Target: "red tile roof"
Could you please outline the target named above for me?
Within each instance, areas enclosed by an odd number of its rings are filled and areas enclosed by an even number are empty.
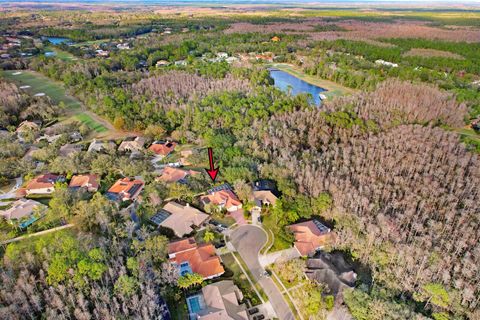
[[[72,188],[86,188],[90,191],[95,191],[99,189],[98,177],[97,175],[93,175],[87,174],[85,175],[77,175],[73,176],[70,182],[69,187]]]
[[[177,144],[178,143],[172,142],[166,142],[164,143],[154,143],[147,149],[158,155],[168,156],[175,148]]]
[[[178,265],[184,262],[188,262],[192,271],[201,275],[206,279],[221,275],[225,272],[220,259],[216,254],[214,246],[210,244],[197,245],[193,237],[175,242],[169,244],[168,249],[170,261]]]
[[[144,182],[140,180],[136,180],[127,178],[123,178],[118,180],[108,191],[108,193],[113,194],[118,194],[122,200],[134,199],[140,192],[143,188]]]
[[[163,171],[161,176],[157,177],[156,179],[157,181],[161,181],[169,183],[173,182],[177,182],[181,180],[186,178],[189,175],[193,175],[198,174],[200,173],[195,171],[189,170],[185,170],[177,168],[171,167],[166,167]]]
[[[328,228],[328,231],[321,231],[314,222],[312,219],[308,221],[299,223],[292,225],[288,227],[294,234],[295,238],[295,242],[294,244],[298,251],[304,256],[306,256],[312,253],[316,250],[327,244],[331,241],[333,237],[333,233]]]
[[[174,253],[183,251],[196,248],[197,245],[194,239],[195,238],[189,238],[187,239],[183,239],[178,241],[172,242],[169,243],[167,248],[168,250],[168,254],[174,254]]]
[[[208,195],[203,196],[200,198],[202,202],[206,204],[211,203],[218,206],[223,206],[228,210],[233,207],[237,207],[241,205],[240,201],[234,193],[230,190],[221,190],[212,193]]]
[[[55,184],[59,177],[60,176],[48,173],[47,174],[41,175],[34,178],[28,182],[25,189],[28,191],[31,190],[43,189],[48,188],[53,188]]]

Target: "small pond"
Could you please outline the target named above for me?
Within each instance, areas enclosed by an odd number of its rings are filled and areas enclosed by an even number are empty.
[[[269,68],[270,75],[274,81],[274,85],[282,91],[286,92],[290,89],[292,95],[296,95],[300,94],[305,93],[311,94],[315,105],[321,105],[321,100],[320,94],[328,90],[309,83],[292,75],[288,73],[274,68]]]
[[[73,42],[70,39],[62,37],[42,37],[42,40],[47,40],[53,44],[56,45],[64,43],[66,44],[70,44]]]

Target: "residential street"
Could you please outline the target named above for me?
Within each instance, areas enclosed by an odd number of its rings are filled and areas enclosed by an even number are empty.
[[[280,320],[293,320],[294,317],[288,305],[272,279],[263,275],[266,270],[259,264],[259,251],[267,241],[267,237],[263,230],[258,227],[251,225],[246,225],[236,228],[231,234],[231,241],[234,246],[246,264],[254,278],[260,285],[268,297]]]

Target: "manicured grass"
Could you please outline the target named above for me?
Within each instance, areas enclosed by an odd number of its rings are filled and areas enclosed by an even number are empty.
[[[80,113],[75,116],[75,118],[81,122],[86,125],[91,129],[97,132],[98,133],[102,133],[108,131],[108,129],[106,127],[92,119],[88,114],[84,113]]]
[[[270,66],[280,70],[288,73],[304,81],[309,83],[323,88],[329,90],[322,93],[329,99],[337,96],[341,96],[357,92],[354,89],[348,88],[331,81],[323,79],[318,77],[312,76],[305,74],[299,69],[292,65],[288,64],[277,63],[275,64],[271,64]]]
[[[90,46],[90,45],[106,43],[110,41],[109,39],[101,39],[99,40],[94,40],[82,42],[76,43],[75,43],[71,46],[77,47],[86,46]]]
[[[251,286],[246,277],[233,257],[232,253],[227,253],[229,254],[222,255],[221,258],[224,264],[228,269],[234,273],[232,278],[235,283],[241,290],[245,297],[249,299],[252,305],[257,305],[261,303],[260,299]]]
[[[55,47],[45,47],[44,51],[48,52],[48,51],[57,53],[51,58],[56,58],[60,59],[64,61],[72,61],[77,60],[77,58],[68,52],[61,50]]]
[[[287,241],[287,238],[285,236],[285,232],[284,228],[280,227],[272,214],[264,214],[263,217],[262,227],[269,233],[269,238],[273,232],[274,237],[273,244],[268,252],[274,252],[286,249],[292,247],[293,243],[292,241]],[[271,245],[271,240],[269,240],[267,245]],[[265,246],[265,250],[267,249]]]
[[[20,89],[32,95],[39,93],[44,93],[52,99],[53,103],[58,104],[62,102],[73,119],[81,122],[87,125],[91,129],[98,133],[102,133],[108,131],[106,127],[96,121],[86,113],[82,112],[82,107],[80,102],[73,97],[67,95],[64,87],[60,84],[38,73],[27,70],[16,71],[18,70],[6,70],[1,72],[1,75],[6,79],[15,83],[19,86],[30,86],[30,88],[24,89]]]
[[[79,101],[74,98],[67,95],[63,86],[42,75],[32,71],[24,70],[19,71],[15,70],[6,70],[1,72],[1,75],[6,79],[15,82],[19,86],[30,86],[30,88],[22,90],[32,95],[39,93],[45,93],[56,104],[63,102],[68,109],[80,109],[81,105]],[[22,72],[19,74],[15,73]]]
[[[264,246],[261,250],[261,254],[266,254],[272,245],[273,245],[274,239],[275,238],[270,229],[268,229],[266,230],[267,236],[267,241]]]

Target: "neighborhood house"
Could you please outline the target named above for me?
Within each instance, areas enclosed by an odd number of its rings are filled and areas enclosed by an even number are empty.
[[[125,178],[119,180],[107,191],[106,196],[107,198],[113,201],[122,201],[135,200],[142,190],[144,186],[144,182],[140,180]]]
[[[89,192],[97,192],[99,187],[98,179],[97,175],[84,174],[86,175],[77,175],[73,176],[70,182],[69,187],[69,188],[74,189],[83,189]]]
[[[135,138],[134,139],[130,138],[127,139],[122,142],[118,148],[119,153],[120,152],[141,152],[144,150],[145,138],[140,136],[139,136]]]
[[[224,280],[206,286],[197,294],[187,298],[187,304],[189,311],[190,319],[205,320],[221,319],[224,320],[248,320],[247,309],[244,304],[239,304],[239,301],[243,301],[243,295],[237,286],[230,280]]]
[[[36,131],[40,130],[40,126],[34,122],[28,121],[26,120],[19,124],[19,125],[16,130],[17,133],[22,133],[30,131]]]
[[[195,171],[189,170],[185,170],[177,168],[171,167],[165,167],[162,172],[160,176],[156,178],[157,181],[169,183],[177,182],[182,183],[186,183],[186,178],[191,175],[199,174],[200,173]]]
[[[152,218],[153,222],[162,227],[171,229],[177,237],[181,238],[182,237],[193,232],[193,228],[201,226],[210,216],[197,209],[192,207],[188,203],[184,206],[175,202],[168,202],[159,213]],[[162,216],[164,221],[160,221]]]
[[[289,230],[293,232],[295,239],[294,246],[299,252],[302,256],[310,256],[327,244],[329,244],[333,239],[333,234],[330,229],[317,220],[311,220],[295,224],[288,226]]]
[[[205,205],[211,204],[220,208],[225,209],[230,212],[234,212],[242,208],[242,204],[238,198],[231,189],[231,187],[227,184],[225,184],[214,188],[207,191],[208,194],[200,198],[201,202]]]
[[[46,206],[36,201],[29,199],[19,199],[11,204],[10,208],[6,209],[7,210],[0,211],[0,216],[4,217],[7,220],[19,220],[23,218],[28,217],[32,215],[36,212],[42,211],[42,210],[46,209]]]
[[[116,146],[114,142],[112,141],[101,141],[94,139],[93,140],[89,146],[88,151],[89,152],[101,152],[109,150],[113,150]]]
[[[48,173],[47,174],[41,175],[34,178],[28,182],[25,188],[26,195],[33,194],[49,194],[53,193],[55,189],[54,186],[57,181],[63,181],[63,178],[64,177]]]
[[[167,142],[161,141],[156,141],[147,149],[149,150],[156,154],[156,155],[165,157],[169,155],[175,148],[177,144],[175,142],[165,141]]]
[[[177,267],[180,275],[183,276],[188,273],[196,273],[201,275],[205,279],[211,279],[222,275],[225,271],[221,263],[220,258],[216,255],[214,246],[210,244],[206,244],[198,245],[193,238],[189,238],[169,243],[168,247],[168,251],[170,262]]]
[[[59,155],[65,157],[66,157],[72,154],[82,151],[82,146],[77,144],[68,144],[61,146],[59,150]]]

